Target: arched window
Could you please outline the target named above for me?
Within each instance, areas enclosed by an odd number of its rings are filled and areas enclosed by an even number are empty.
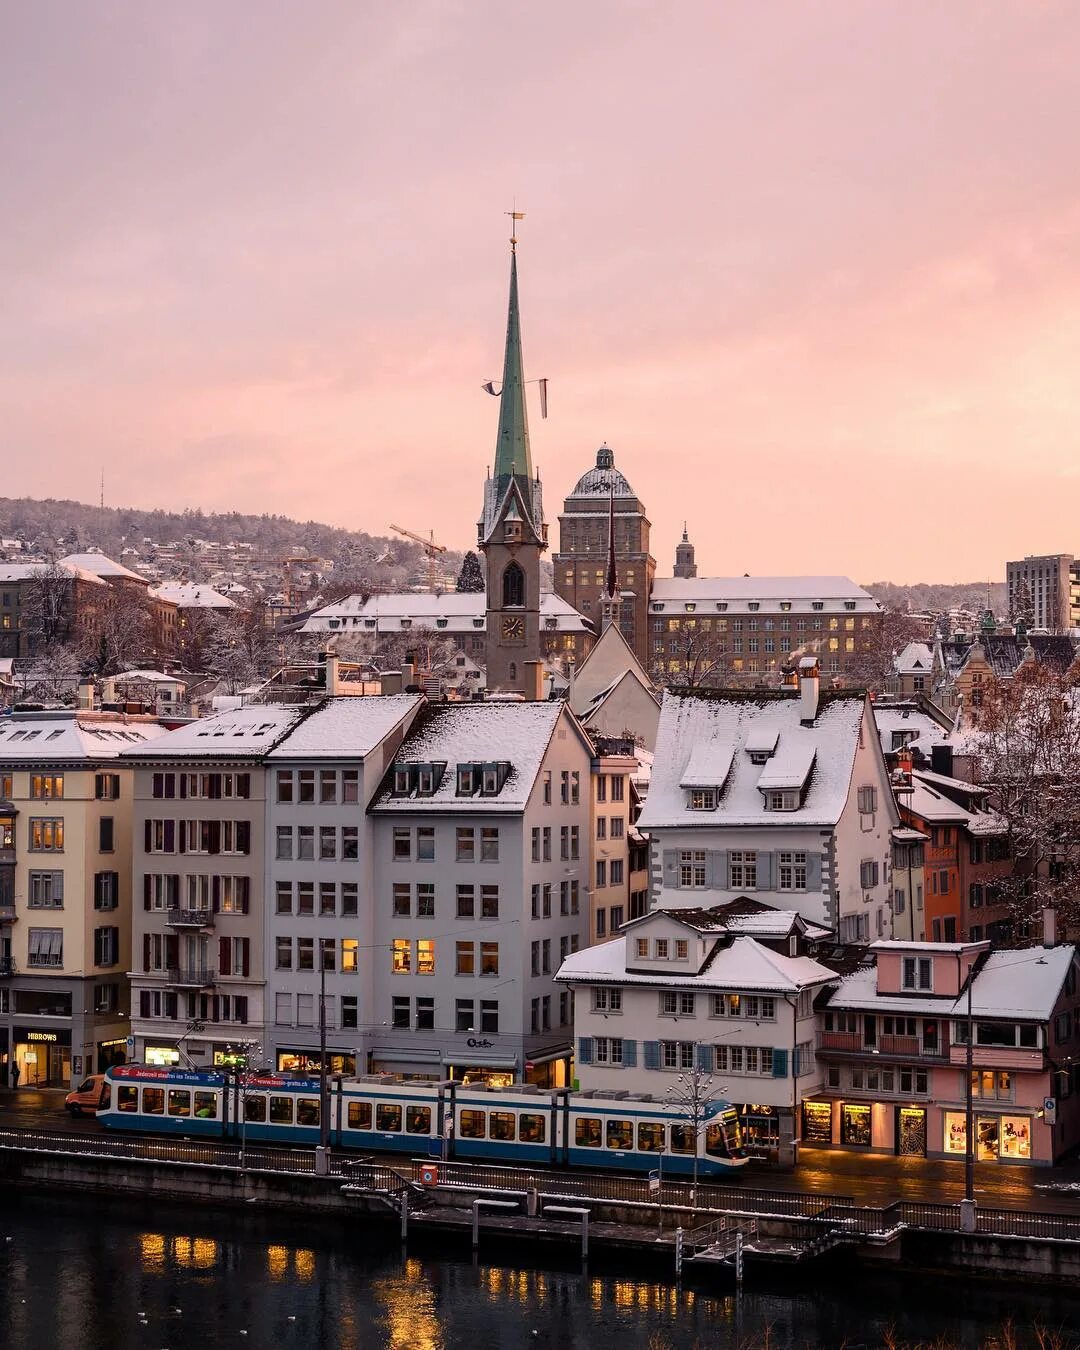
[[[503,607],[525,607],[525,577],[522,568],[515,562],[511,562],[503,572]]]
[[[511,662],[509,666],[509,679],[512,681],[516,681],[517,677],[517,668],[516,663]]]

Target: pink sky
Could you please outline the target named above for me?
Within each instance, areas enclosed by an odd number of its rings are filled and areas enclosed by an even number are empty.
[[[0,494],[96,498],[102,462],[110,504],[279,512],[384,533],[391,518],[459,547],[471,544],[498,411],[479,385],[500,372],[507,280],[506,211],[516,193],[527,373],[551,379],[551,419],[530,423],[550,516],[605,439],[649,509],[662,573],[687,516],[703,572],[845,572],[861,580],[1001,579],[1007,556],[1080,549],[1080,177],[1080,6],[1024,0],[636,3],[375,3],[127,3],[9,2],[0,6],[0,226],[0,432],[5,468]]]

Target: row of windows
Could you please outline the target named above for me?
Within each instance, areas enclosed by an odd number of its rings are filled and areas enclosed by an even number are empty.
[[[746,891],[758,889],[760,883],[763,889],[776,889],[782,891],[805,891],[808,887],[808,854],[804,851],[781,851],[776,854],[761,854],[755,850],[733,850],[727,855],[725,887],[723,875],[715,876],[716,861],[711,864],[714,870],[712,884],[724,889]],[[710,859],[706,850],[680,850],[677,861],[677,880],[680,889],[705,889],[709,884]],[[775,878],[772,877],[775,856]]]
[[[598,890],[609,886],[621,886],[625,881],[625,861],[621,859],[613,859],[609,860],[599,859],[595,865],[595,885]]]
[[[494,862],[499,860],[499,827],[481,827],[478,831],[472,827],[458,827],[455,832],[455,860],[459,862]],[[436,857],[436,839],[434,827],[418,827],[414,830],[406,826],[393,828],[392,841],[392,856],[396,860],[434,861]]]
[[[251,853],[251,824],[248,820],[148,819],[144,822],[144,848],[147,853],[189,853],[247,855]]]
[[[285,1026],[312,1027],[318,1024],[318,998],[314,994],[279,992],[275,994],[274,1020],[276,1025]],[[344,995],[337,999],[332,995],[325,995],[325,1021],[328,1029],[358,1029],[358,998],[354,995]]]
[[[28,948],[27,963],[29,967],[40,969],[63,969],[63,929],[29,928],[28,933]],[[120,932],[118,927],[100,927],[93,930],[94,965],[100,967],[115,966],[120,960]]]
[[[609,818],[598,816],[596,822],[596,839],[601,840],[606,838],[621,839],[625,837],[625,818],[618,816]]]
[[[157,772],[152,775],[152,798],[157,799],[205,799],[209,800],[239,798],[247,800],[250,796],[250,774],[246,772],[238,773],[227,772],[191,773]]]
[[[305,861],[317,859],[334,861],[358,859],[359,831],[358,826],[307,826],[277,825],[276,830],[276,850],[275,855],[278,860],[298,860]]]
[[[276,936],[275,941],[275,967],[279,970],[313,971],[318,968],[331,973],[339,969],[345,973],[355,973],[358,968],[359,939],[355,938],[318,938],[318,966],[316,966],[316,939],[309,937]]]
[[[774,672],[778,669],[778,658],[770,657],[763,660],[756,657],[745,658],[736,654],[730,661],[730,672],[737,675],[746,672],[750,674]],[[685,671],[695,660],[685,661],[678,659],[670,659],[666,663],[662,660],[656,662],[655,669],[662,674],[665,669],[671,674],[677,674]],[[831,674],[841,674],[841,660],[837,655],[820,661],[822,671]],[[654,651],[657,656],[662,656],[663,650],[662,644],[655,644]],[[831,643],[835,640],[830,640],[830,650],[837,650]]]
[[[303,916],[318,915],[322,917],[352,917],[358,914],[358,884],[354,882],[321,882],[316,886],[315,882],[278,880],[275,884],[275,912],[279,915],[297,914]]]
[[[280,803],[288,803],[353,804],[359,802],[359,771],[355,769],[349,770],[322,769],[317,772],[313,769],[288,770],[278,769],[275,776],[276,800]]]
[[[64,774],[31,774],[29,781],[29,795],[31,800],[56,801],[64,799]],[[120,775],[111,773],[97,773],[95,777],[95,800],[117,800],[120,794]],[[12,796],[13,782],[11,774],[5,774],[0,779],[0,796],[9,801]]]
[[[929,1091],[929,1071],[914,1066],[876,1067],[853,1066],[842,1070],[841,1066],[831,1065],[826,1068],[825,1083],[828,1088],[855,1091],[878,1092],[886,1094],[898,1093],[906,1097],[927,1095]]]
[[[64,908],[64,873],[60,871],[30,871],[28,877],[28,907],[32,909],[51,909],[58,910]],[[115,872],[99,872],[94,875],[93,902],[96,910],[109,910],[117,908],[119,901],[119,874]]]
[[[533,827],[531,831],[531,858],[533,862],[552,860],[552,831],[550,827]],[[580,856],[580,827],[576,825],[570,826],[562,825],[560,829],[560,860],[578,860]]]
[[[454,1004],[454,1030],[458,1032],[494,1034],[499,1033],[499,1000],[479,999],[479,1018],[477,1018],[477,1000],[458,998]],[[408,996],[393,996],[391,1011],[391,1024],[394,1029],[407,1030],[414,1026],[418,1030],[430,1030],[435,1028],[435,1004],[432,998],[412,998]],[[414,1022],[413,1007],[414,1001],[416,1006]]]
[[[531,915],[532,919],[547,918],[552,916],[553,890],[552,882],[531,885]],[[559,912],[561,916],[578,915],[580,907],[580,882],[576,879],[564,879],[559,884]]]
[[[186,1001],[180,999],[176,992],[160,990],[142,990],[139,994],[139,1017],[148,1020],[189,1020],[197,1019],[201,1022],[247,1024],[249,1019],[248,997],[244,995],[213,994],[194,997]]]
[[[143,908],[147,911],[166,911],[183,907],[190,910],[217,913],[248,914],[250,901],[250,878],[242,875],[146,873],[143,878]]]

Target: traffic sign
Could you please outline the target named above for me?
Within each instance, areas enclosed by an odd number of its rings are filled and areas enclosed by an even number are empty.
[[[1052,1097],[1045,1097],[1043,1103],[1043,1107],[1044,1117],[1047,1123],[1052,1124],[1056,1123],[1056,1099]]]

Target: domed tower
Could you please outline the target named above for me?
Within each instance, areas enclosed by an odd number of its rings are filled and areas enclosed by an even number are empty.
[[[597,451],[595,465],[583,474],[565,501],[559,520],[559,551],[553,555],[554,591],[593,623],[599,635],[604,617],[611,548],[613,538],[618,601],[616,612],[619,629],[646,669],[649,664],[648,603],[657,564],[649,551],[651,525],[643,505],[623,474],[615,466],[615,455],[606,443]]]
[[[681,541],[677,544],[673,574],[677,578],[691,578],[696,577],[697,571],[694,546],[689,540],[685,521]]]

